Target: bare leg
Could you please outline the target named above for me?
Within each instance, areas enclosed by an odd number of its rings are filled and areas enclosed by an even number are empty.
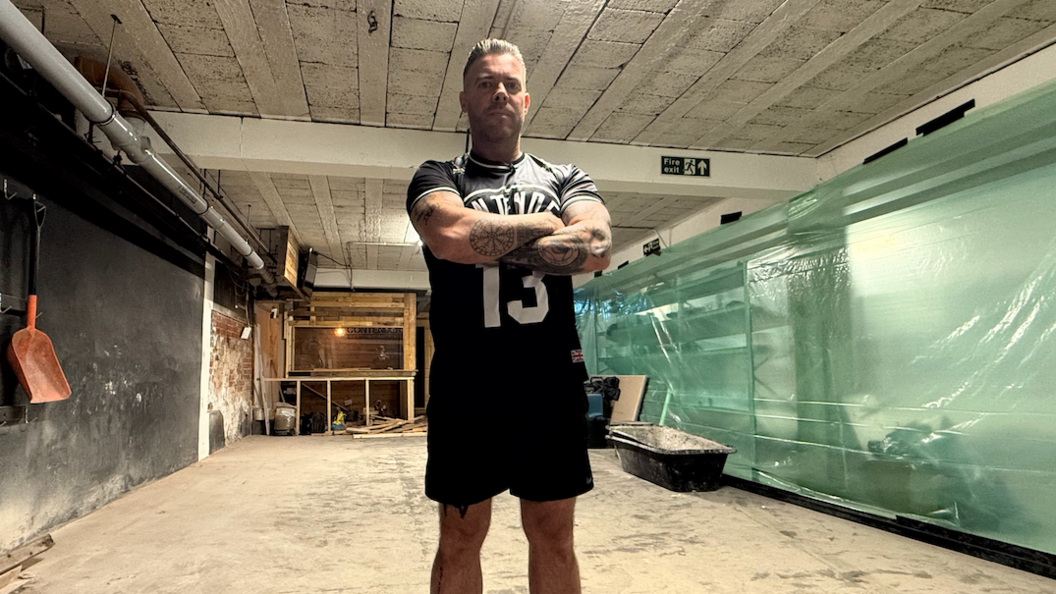
[[[462,509],[451,505],[440,504],[440,536],[438,550],[433,564],[430,588],[430,594],[482,594],[482,579],[480,563],[480,550],[490,525],[491,509],[491,499]]]
[[[521,511],[523,528],[529,541],[529,586],[531,594],[581,594],[581,585],[578,565],[573,548],[573,518],[575,498],[549,502],[532,502],[521,499]]]

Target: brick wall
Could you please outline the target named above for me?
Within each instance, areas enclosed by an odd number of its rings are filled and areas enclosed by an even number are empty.
[[[225,442],[230,443],[248,434],[252,417],[253,398],[252,393],[253,367],[253,338],[242,339],[241,334],[245,323],[213,310],[211,320],[210,394],[209,400],[215,410],[219,410],[224,416]]]

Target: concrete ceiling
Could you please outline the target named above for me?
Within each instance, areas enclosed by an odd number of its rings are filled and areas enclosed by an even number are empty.
[[[394,136],[399,128],[448,137],[467,128],[457,100],[464,60],[473,44],[484,37],[503,37],[519,45],[526,60],[531,106],[525,137],[558,140],[580,148],[599,144],[742,153],[807,160],[824,154],[860,135],[1056,40],[1056,2],[1049,0],[114,0],[15,0],[64,54],[105,58],[115,13],[120,19],[113,56],[138,83],[155,111],[205,115],[212,123],[190,127],[199,137],[226,121],[279,120],[317,133],[323,123],[358,129],[370,127]],[[301,240],[336,261],[356,269],[418,271],[425,267],[402,206],[409,170],[360,174],[305,165],[293,149],[265,163],[208,158],[209,149],[187,150],[197,136],[172,133],[183,149],[216,180],[238,209],[255,226],[291,225]],[[730,196],[710,188],[637,187],[599,178],[618,227],[661,228]],[[643,229],[617,229],[618,247],[651,235]],[[775,201],[810,187],[798,181],[777,191]],[[285,137],[257,140],[281,152]],[[429,158],[450,158],[463,148],[453,141],[455,149]]]

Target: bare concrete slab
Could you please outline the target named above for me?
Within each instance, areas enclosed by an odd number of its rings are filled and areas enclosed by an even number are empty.
[[[25,570],[36,576],[23,592],[52,594],[339,593],[425,593],[436,536],[437,507],[423,496],[424,436],[353,440],[349,437],[254,437],[247,438],[180,472],[139,489],[93,513],[52,532],[56,545]],[[675,494],[624,473],[611,450],[592,452],[597,488],[580,500],[577,510],[577,547],[586,594],[630,593],[790,594],[858,592],[884,594],[948,593],[971,594],[987,592],[1052,594],[1056,582],[731,488],[703,494]],[[483,549],[485,592],[493,594],[527,593],[527,543],[521,531],[516,500],[506,493],[496,499],[491,531]]]

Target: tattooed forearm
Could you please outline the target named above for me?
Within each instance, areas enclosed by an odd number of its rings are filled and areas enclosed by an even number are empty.
[[[584,271],[583,266],[589,256],[587,247],[580,239],[572,235],[553,235],[538,240],[514,250],[499,259],[503,262],[522,266],[549,274],[560,275],[573,275]]]
[[[607,225],[594,228],[591,232],[591,236],[590,249],[593,256],[600,258],[607,258],[611,247],[611,234]]]
[[[471,229],[469,236],[470,246],[479,254],[491,257],[498,257],[508,252],[516,246],[515,241],[516,235],[514,225],[504,221],[481,219],[475,223]]]
[[[426,199],[418,202],[412,209],[412,217],[417,226],[426,226],[434,213],[440,209],[440,205],[436,200]]]
[[[499,259],[503,262],[518,265],[555,275],[570,275],[604,269],[608,264],[608,253],[611,246],[611,237],[608,224],[596,224],[584,221],[559,229],[551,235],[543,237],[512,251]]]
[[[485,256],[497,258],[506,254],[518,247],[538,238],[548,235],[553,232],[553,226],[543,223],[523,223],[517,224],[502,220],[486,219],[481,219],[474,224],[470,231],[469,238],[470,244],[474,251]]]

